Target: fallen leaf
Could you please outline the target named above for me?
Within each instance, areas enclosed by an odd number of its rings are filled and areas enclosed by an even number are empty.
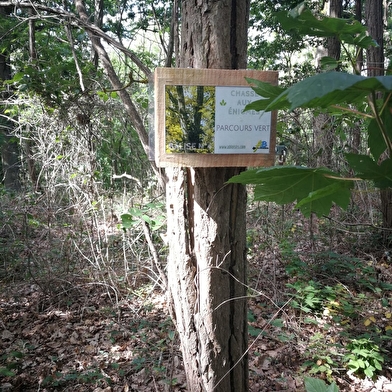
[[[2,335],[2,340],[12,340],[14,336],[14,334],[8,330],[3,330],[2,334],[1,337]]]

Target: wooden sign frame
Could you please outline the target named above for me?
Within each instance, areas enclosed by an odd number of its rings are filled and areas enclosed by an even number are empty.
[[[157,68],[154,73],[154,129],[155,158],[156,164],[160,167],[249,167],[271,166],[275,164],[276,127],[277,115],[276,111],[271,112],[270,136],[268,152],[264,153],[232,153],[228,154],[214,153],[196,153],[168,152],[166,145],[166,86],[215,86],[250,87],[245,78],[247,77],[271,83],[276,85],[278,82],[278,72],[272,71],[244,70],[235,70],[176,68]]]

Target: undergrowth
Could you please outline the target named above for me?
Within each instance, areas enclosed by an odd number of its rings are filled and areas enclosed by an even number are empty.
[[[376,380],[380,374],[390,375],[392,340],[392,267],[381,242],[369,255],[367,245],[368,241],[373,241],[377,234],[371,231],[358,233],[360,240],[356,240],[353,232],[347,234],[348,241],[335,242],[331,238],[331,221],[318,221],[316,230],[313,222],[289,213],[281,207],[274,208],[282,213],[271,216],[258,215],[258,220],[252,222],[259,230],[252,226],[248,242],[251,255],[257,255],[256,248],[267,258],[274,254],[273,271],[263,267],[269,274],[268,279],[281,287],[274,290],[274,296],[281,305],[283,314],[280,318],[274,320],[275,326],[280,319],[282,327],[263,334],[290,342],[299,349],[298,370],[299,374],[312,376],[329,382],[323,385],[307,381],[306,390],[329,391],[337,391],[337,380],[347,379],[348,384],[351,376],[364,379]],[[253,315],[250,330],[254,337],[262,331],[257,326],[257,320]],[[267,307],[268,301],[263,301],[262,305]],[[364,250],[357,244],[362,242]],[[351,248],[352,243],[356,244],[355,248]],[[264,225],[259,225],[262,218]],[[281,330],[285,331],[284,338]],[[306,380],[315,380],[311,377]]]

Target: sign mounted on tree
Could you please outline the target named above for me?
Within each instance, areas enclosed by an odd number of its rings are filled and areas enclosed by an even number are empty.
[[[243,111],[246,105],[262,98],[254,92],[245,78],[250,78],[277,84],[279,73],[272,71],[205,69],[156,68],[154,75],[154,128],[155,160],[158,166],[224,167],[269,166],[273,165],[275,160],[276,112],[258,112],[253,110]]]

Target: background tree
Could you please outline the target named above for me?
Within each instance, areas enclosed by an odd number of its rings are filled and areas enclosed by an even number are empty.
[[[0,140],[2,169],[2,173],[5,189],[15,191],[20,191],[21,188],[19,176],[20,161],[19,158],[19,148],[18,143],[12,132],[14,128],[14,120],[12,114],[12,110],[8,107],[7,102],[12,93],[11,87],[4,84],[4,82],[11,79],[11,73],[10,58],[12,49],[10,43],[8,42],[1,52],[0,55],[0,81],[1,85],[0,121]],[[0,6],[0,19],[5,20],[5,16],[12,12],[12,7],[8,6]],[[0,34],[6,34],[6,30],[9,25],[5,22],[0,30]]]
[[[378,1],[368,0],[365,5],[366,22],[368,27],[369,35],[373,37],[377,45],[367,48],[366,55],[367,60],[366,64],[368,76],[382,76],[385,74],[384,57],[384,39],[383,35],[384,29],[384,13],[386,14],[387,10],[382,1]],[[380,191],[381,205],[381,210],[383,218],[383,227],[387,229],[392,229],[392,189],[383,189]],[[381,159],[391,158],[390,153],[388,151]]]

